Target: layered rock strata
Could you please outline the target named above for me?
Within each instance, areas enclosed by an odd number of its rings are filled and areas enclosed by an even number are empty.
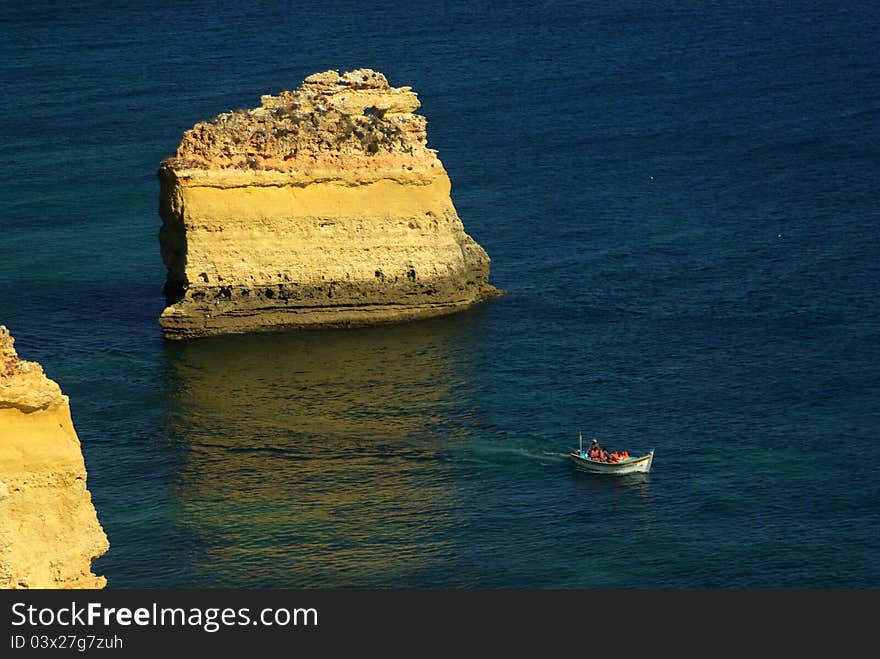
[[[86,485],[87,476],[79,441],[72,423],[68,397],[63,395],[58,384],[46,377],[40,364],[19,359],[13,346],[14,341],[5,326],[0,326],[0,588],[104,588],[106,579],[91,572],[91,561],[105,553],[109,547],[107,538],[99,522]]]
[[[426,119],[414,112],[421,104],[410,87],[392,88],[383,74],[365,69],[341,74],[333,70],[307,77],[299,89],[261,97],[261,107],[224,113],[187,131],[175,154],[159,165],[162,257],[167,267],[166,306],[159,321],[167,338],[178,338],[288,326],[314,327],[360,325],[399,321],[454,312],[499,293],[488,281],[490,258],[466,232],[450,198],[450,180],[434,149],[427,148]]]

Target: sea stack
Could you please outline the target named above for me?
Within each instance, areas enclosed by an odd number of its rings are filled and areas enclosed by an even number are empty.
[[[308,76],[297,90],[263,96],[259,108],[224,113],[185,132],[178,150],[160,164],[161,253],[168,270],[165,290],[167,304],[159,319],[166,338],[182,338],[284,327],[339,327],[394,322],[452,313],[500,293],[488,282],[490,258],[466,232],[450,197],[451,182],[434,149],[427,148],[426,119],[415,113],[421,103],[410,87],[392,88],[384,75],[366,68],[348,72],[329,71]]]
[[[105,587],[106,579],[91,572],[91,561],[105,553],[109,547],[107,538],[99,522],[86,485],[87,476],[79,441],[72,423],[68,397],[62,394],[59,384],[46,377],[40,364],[19,359],[13,346],[14,341],[5,326],[0,326],[0,589],[30,588],[49,589],[69,588],[92,589]]]

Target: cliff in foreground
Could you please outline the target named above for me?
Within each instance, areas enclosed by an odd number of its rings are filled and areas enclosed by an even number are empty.
[[[225,113],[186,132],[175,154],[160,164],[160,245],[167,272],[165,291],[168,305],[159,318],[166,337],[177,338],[287,326],[350,326],[401,321],[453,312],[500,293],[488,283],[490,258],[466,232],[450,198],[450,180],[435,151],[427,147],[426,118],[414,113],[421,103],[409,87],[392,88],[383,74],[362,69],[342,74],[332,70],[307,77],[299,89],[261,98],[261,107]]]
[[[0,588],[104,588],[106,579],[91,572],[91,561],[105,553],[110,545],[97,517],[86,483],[87,476],[78,438],[72,424],[68,397],[62,394],[58,384],[46,377],[40,364],[19,359],[13,346],[14,341],[5,326],[0,326]]]

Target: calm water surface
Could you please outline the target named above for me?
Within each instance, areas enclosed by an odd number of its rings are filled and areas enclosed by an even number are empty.
[[[90,490],[112,547],[94,566],[115,587],[800,588],[880,586],[880,408],[880,335],[877,172],[880,161],[880,87],[876,3],[653,2],[433,3],[286,3],[266,0],[241,4],[160,2],[73,10],[68,3],[39,2],[0,9],[1,136],[0,322],[10,326],[22,356],[39,361],[69,396],[88,468]],[[164,342],[155,319],[163,306],[156,167],[193,123],[295,85],[315,71],[367,66],[384,72],[393,85],[411,85],[420,95],[430,137],[453,181],[453,199],[468,231],[492,256],[492,281],[510,294],[456,316],[385,328],[229,336],[188,342]],[[578,472],[565,459],[579,432],[633,452],[657,449],[653,472],[612,480]]]

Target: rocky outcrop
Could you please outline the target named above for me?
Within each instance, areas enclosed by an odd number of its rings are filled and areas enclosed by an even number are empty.
[[[346,326],[391,322],[454,312],[500,293],[488,283],[489,256],[466,232],[450,198],[450,180],[435,151],[427,147],[426,118],[414,113],[421,103],[409,87],[392,88],[383,74],[363,69],[343,74],[333,70],[307,77],[299,89],[263,98],[260,108],[225,113],[186,132],[175,154],[163,161],[159,169],[162,256],[168,270],[165,291],[168,305],[159,318],[166,337],[176,338],[286,326]]]
[[[0,588],[103,588],[107,579],[91,573],[91,561],[105,553],[109,547],[107,538],[97,518],[86,483],[87,476],[78,438],[72,424],[68,397],[63,395],[57,383],[47,378],[39,364],[20,360],[13,346],[13,340],[5,326],[0,326]]]

